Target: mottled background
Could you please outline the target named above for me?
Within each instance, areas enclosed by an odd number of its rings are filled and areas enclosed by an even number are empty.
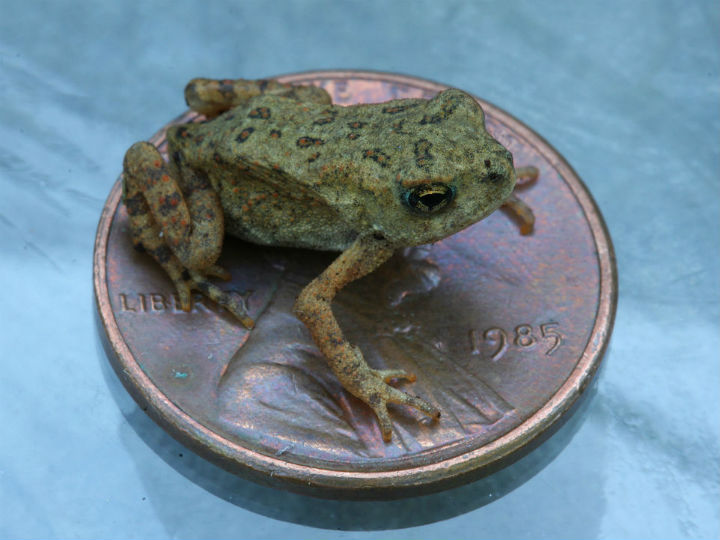
[[[720,6],[716,1],[478,1],[76,2],[0,0],[0,281],[4,284],[0,311],[0,537],[217,538],[415,538],[716,537],[718,533],[719,320]],[[91,279],[93,238],[99,214],[129,144],[148,136],[184,109],[181,90],[191,76],[254,77],[322,68],[351,68],[393,71],[429,78],[468,90],[510,111],[548,139],[572,164],[594,194],[615,241],[620,278],[620,296],[614,337],[597,387],[581,412],[543,447],[502,472],[468,486],[440,494],[393,502],[326,502],[265,488],[233,477],[187,451],[154,425],[126,394],[107,365],[94,324]]]

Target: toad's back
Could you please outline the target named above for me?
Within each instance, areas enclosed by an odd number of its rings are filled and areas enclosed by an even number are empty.
[[[482,111],[466,93],[448,89],[439,100],[416,99],[347,107],[314,103],[302,103],[286,98],[267,95],[257,96],[205,123],[177,126],[167,131],[172,161],[180,171],[187,169],[207,177],[220,196],[226,219],[226,229],[232,234],[257,243],[321,249],[343,249],[362,231],[371,229],[378,221],[368,216],[368,207],[382,208],[383,200],[399,198],[405,184],[425,179],[452,177],[457,170],[474,166],[488,155],[487,146],[489,138],[485,130]],[[473,107],[458,107],[469,99]]]

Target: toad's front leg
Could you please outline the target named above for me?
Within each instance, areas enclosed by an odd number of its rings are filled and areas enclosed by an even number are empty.
[[[415,376],[402,370],[376,370],[369,367],[359,349],[346,341],[331,309],[331,303],[336,293],[347,284],[373,271],[389,258],[393,251],[386,240],[369,235],[360,237],[329,266],[325,271],[308,285],[300,294],[294,308],[295,313],[307,326],[315,342],[328,360],[330,366],[346,390],[369,405],[376,414],[384,441],[390,442],[392,434],[392,425],[387,409],[387,403],[405,404],[416,408],[436,419],[441,415],[437,409],[422,399],[409,395],[387,384],[393,379],[415,380]]]
[[[517,182],[514,191],[503,204],[502,208],[518,226],[521,234],[526,235],[532,234],[534,229],[535,219],[534,214],[531,208],[515,195],[515,191],[533,183],[538,179],[539,173],[538,168],[531,166],[516,168],[516,174]]]

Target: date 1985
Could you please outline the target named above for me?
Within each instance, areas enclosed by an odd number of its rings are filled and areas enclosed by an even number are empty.
[[[556,352],[564,342],[564,335],[559,331],[560,323],[550,321],[535,327],[529,324],[520,324],[514,327],[513,331],[509,332],[499,327],[491,327],[482,331],[474,329],[470,331],[469,335],[472,354],[483,356],[494,362],[500,360],[510,348],[525,350],[533,349],[537,347],[543,347],[544,355],[549,356]],[[487,342],[491,348],[490,353],[482,354],[488,348],[482,346]]]

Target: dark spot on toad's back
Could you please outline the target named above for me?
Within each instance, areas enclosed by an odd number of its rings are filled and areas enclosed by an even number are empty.
[[[424,115],[422,119],[418,122],[422,125],[431,124],[436,124],[442,121],[443,117],[439,114],[436,114],[432,115]]]
[[[457,103],[451,100],[443,104],[441,108],[440,112],[430,115],[424,115],[419,124],[427,125],[425,124],[435,124],[439,123],[449,117],[454,111],[457,107]]]
[[[450,99],[445,103],[441,106],[443,113],[447,116],[448,116],[453,113],[455,109],[456,109],[458,104],[456,100],[454,99]]]
[[[419,104],[406,104],[408,105],[403,105],[387,106],[382,109],[382,112],[386,114],[397,114],[409,109],[418,105]]]
[[[321,112],[323,116],[317,119],[312,123],[315,125],[322,125],[330,123],[334,121],[339,111],[332,109],[326,109]]]
[[[387,166],[390,159],[388,155],[383,152],[379,149],[375,148],[376,149],[367,149],[363,151],[363,158],[367,158],[371,159],[383,167]]]
[[[254,109],[249,112],[248,117],[256,119],[269,119],[271,116],[271,110],[267,107],[259,107]]]
[[[238,143],[242,143],[246,142],[251,135],[255,130],[253,127],[248,127],[243,129],[239,135],[235,139]]]
[[[301,148],[307,148],[309,147],[322,145],[325,143],[322,139],[310,137],[305,136],[300,138],[296,141],[296,145]]]
[[[432,147],[432,143],[426,139],[421,139],[416,142],[414,146],[414,152],[416,159],[416,165],[420,168],[424,169],[428,167],[432,161],[433,157],[430,151]]]

